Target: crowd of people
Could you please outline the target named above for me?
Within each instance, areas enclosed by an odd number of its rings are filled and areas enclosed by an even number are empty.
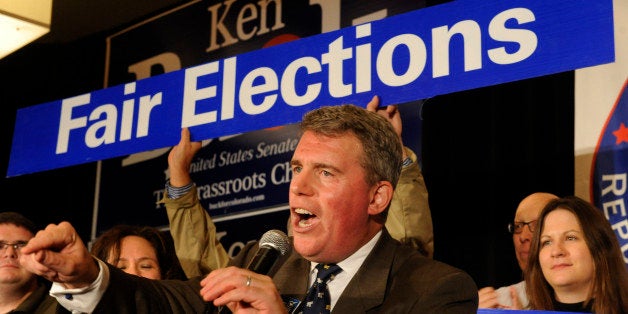
[[[548,193],[533,193],[521,201],[510,226],[517,260],[522,272],[521,282],[502,288],[485,287],[479,290],[474,281],[465,271],[433,259],[434,245],[427,190],[414,152],[403,145],[401,119],[397,106],[381,106],[375,96],[365,109],[354,105],[325,106],[308,112],[300,122],[301,136],[290,162],[293,176],[288,191],[290,215],[286,228],[293,248],[273,274],[258,274],[247,267],[258,251],[259,242],[250,242],[233,258],[229,257],[216,235],[216,228],[209,214],[202,206],[189,172],[189,166],[202,144],[190,141],[189,129],[182,129],[181,139],[168,156],[169,177],[163,198],[170,225],[170,235],[149,226],[118,225],[100,235],[89,250],[70,223],[51,224],[39,231],[28,219],[15,212],[0,212],[0,311],[20,313],[110,313],[311,313],[317,302],[306,298],[310,287],[318,289],[324,313],[474,313],[480,308],[525,309],[601,313],[628,313],[628,272],[617,238],[603,214],[589,202],[574,196],[561,197]],[[330,277],[317,280],[317,274],[332,265],[337,271]]]

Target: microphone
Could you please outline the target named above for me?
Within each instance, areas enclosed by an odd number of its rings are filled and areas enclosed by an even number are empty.
[[[291,248],[291,245],[288,236],[280,230],[272,229],[263,234],[259,241],[259,248],[255,255],[246,268],[260,274],[268,275],[270,271],[280,258],[286,255]]]

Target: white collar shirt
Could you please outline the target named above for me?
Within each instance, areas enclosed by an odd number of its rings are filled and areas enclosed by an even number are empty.
[[[328,283],[328,287],[330,295],[330,304],[332,311],[340,296],[353,277],[357,272],[381,236],[382,232],[381,229],[374,237],[357,251],[346,259],[336,264],[341,267],[342,271],[337,274],[336,275],[333,280]],[[319,263],[310,262],[310,273],[309,286],[311,286],[316,278],[317,272],[316,267]]]

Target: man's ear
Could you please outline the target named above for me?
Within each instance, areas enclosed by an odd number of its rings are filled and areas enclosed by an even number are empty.
[[[369,215],[377,215],[381,213],[386,209],[392,198],[394,193],[394,189],[391,183],[387,181],[379,181],[373,188],[372,192],[371,201],[369,205]]]

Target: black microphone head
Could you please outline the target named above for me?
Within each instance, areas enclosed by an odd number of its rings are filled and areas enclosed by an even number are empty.
[[[279,251],[282,256],[286,254],[290,249],[290,242],[288,236],[280,230],[274,229],[268,231],[261,236],[259,243],[259,248],[271,248]]]
[[[265,232],[258,242],[258,249],[247,267],[248,269],[261,274],[265,274],[271,276],[287,259],[291,246],[288,236],[280,230],[272,230]]]

